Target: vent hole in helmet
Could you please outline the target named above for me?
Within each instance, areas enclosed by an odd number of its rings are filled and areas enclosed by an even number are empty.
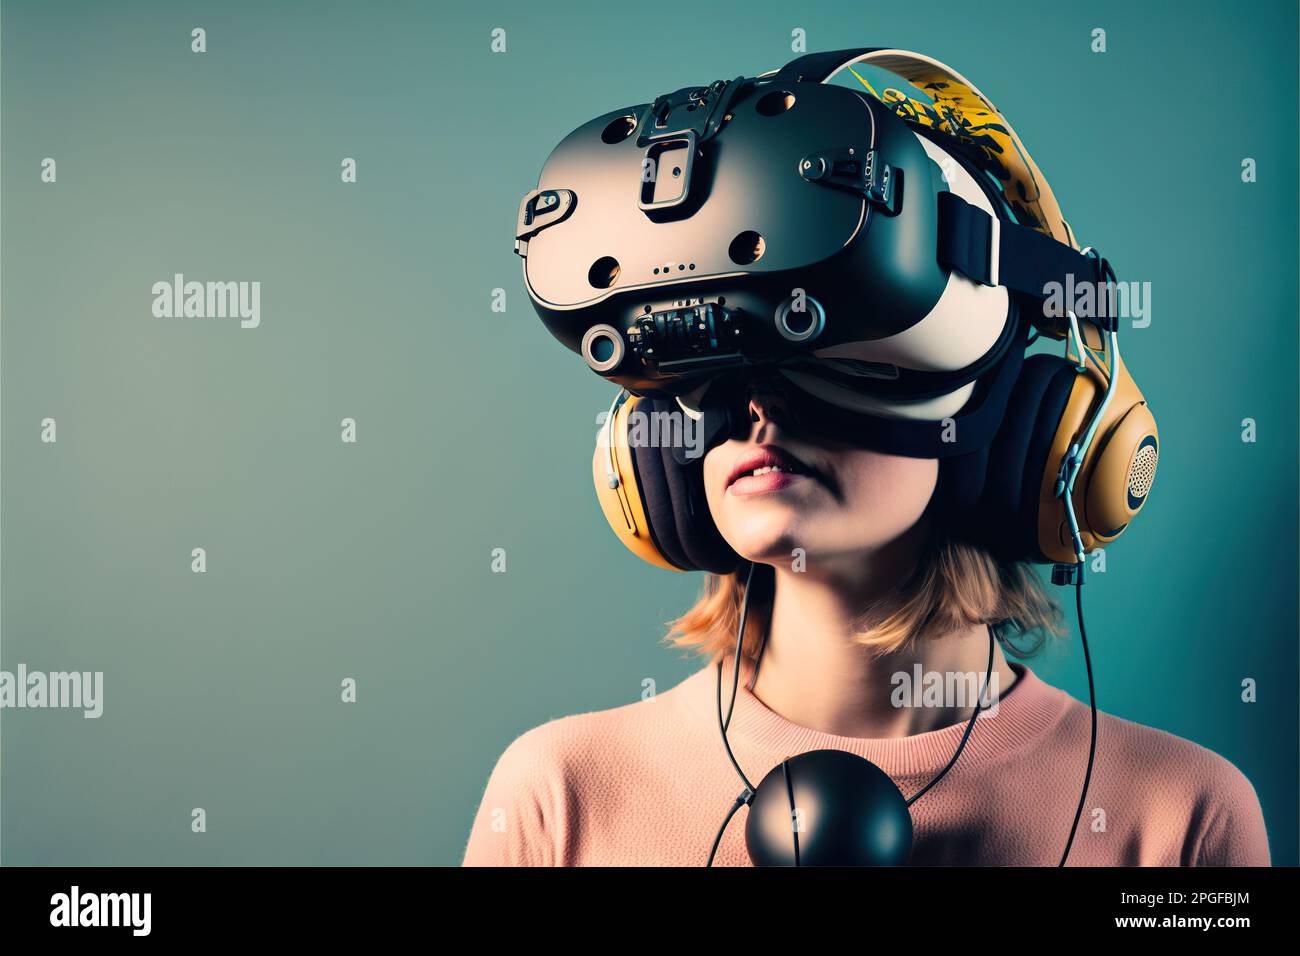
[[[596,288],[603,289],[611,287],[618,278],[621,266],[617,260],[609,256],[604,256],[594,262],[589,271],[588,278],[591,285]]]
[[[755,107],[758,113],[763,116],[770,117],[779,115],[791,109],[796,101],[792,93],[782,90],[774,90],[759,98]]]
[[[729,247],[729,255],[732,261],[740,265],[746,265],[751,264],[761,259],[765,251],[765,241],[759,233],[752,231],[744,231],[737,235],[732,241]]]
[[[612,145],[622,142],[636,129],[636,117],[629,115],[625,115],[615,119],[605,126],[601,134],[601,138],[604,143]]]

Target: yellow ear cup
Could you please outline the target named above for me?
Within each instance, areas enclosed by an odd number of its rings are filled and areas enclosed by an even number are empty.
[[[1086,504],[1086,516],[1089,525],[1100,539],[1113,540],[1141,509],[1153,483],[1159,454],[1158,434],[1154,419],[1146,404],[1132,407],[1118,424],[1100,452],[1089,483]]]
[[[637,482],[632,457],[633,453],[627,442],[627,428],[628,416],[640,399],[631,397],[616,406],[607,420],[593,455],[592,468],[593,481],[602,512],[618,539],[636,556],[656,566],[670,570],[681,571],[661,554],[651,536],[641,491]]]
[[[1158,439],[1154,418],[1122,360],[1116,360],[1117,389],[1103,416],[1076,480],[1072,500],[1085,552],[1103,547],[1116,539],[1141,508],[1150,489],[1158,453]],[[1039,548],[1050,561],[1072,563],[1076,561],[1062,499],[1054,495],[1059,468],[1071,444],[1081,437],[1106,390],[1106,378],[1090,363],[1077,375],[1048,454],[1040,488],[1038,532]]]

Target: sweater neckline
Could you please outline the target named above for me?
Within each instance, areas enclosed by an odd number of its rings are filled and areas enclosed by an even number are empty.
[[[739,690],[728,736],[733,745],[740,741],[769,754],[778,761],[814,749],[836,749],[854,753],[871,761],[893,778],[936,774],[951,758],[961,740],[967,721],[911,736],[888,738],[862,738],[837,735],[801,726],[776,713],[745,688],[753,666],[746,660],[742,665]],[[1040,680],[1026,665],[1011,662],[1019,677],[999,702],[995,713],[979,717],[954,771],[1001,757],[1025,747],[1050,730],[1063,715],[1072,698]],[[701,710],[697,717],[707,720],[716,733],[716,664],[709,664],[696,675],[703,694],[694,695],[693,705]],[[730,697],[731,669],[729,657],[723,668],[723,711]]]

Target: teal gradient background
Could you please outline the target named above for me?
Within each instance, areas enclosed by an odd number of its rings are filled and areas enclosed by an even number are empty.
[[[105,716],[89,721],[74,711],[4,711],[0,738],[0,859],[7,864],[456,864],[494,760],[517,734],[554,717],[638,700],[645,677],[665,689],[699,665],[659,645],[663,624],[690,604],[701,580],[641,566],[609,535],[589,487],[592,441],[611,390],[547,335],[528,303],[510,240],[515,211],[553,145],[581,121],[682,86],[774,68],[791,58],[791,30],[806,29],[809,50],[887,44],[928,52],[970,76],[1008,116],[1052,183],[1079,238],[1104,250],[1123,278],[1152,283],[1152,325],[1123,335],[1122,348],[1160,423],[1163,459],[1150,506],[1087,586],[1088,626],[1102,709],[1191,739],[1231,759],[1258,788],[1277,863],[1297,863],[1297,15],[1295,3],[1060,3],[935,1],[924,6],[760,3],[548,4],[495,0],[471,3],[5,3],[0,8],[1,420],[0,665],[105,672]],[[151,285],[179,271],[191,279],[262,281],[261,324],[153,318]],[[1077,637],[1032,664],[1042,677],[1087,700]],[[341,158],[357,158],[359,182],[340,183]],[[42,158],[57,160],[58,184],[39,182]],[[359,443],[340,442],[342,418],[357,419]],[[343,678],[358,680],[358,703],[338,701]],[[57,444],[39,442],[44,417],[58,419]],[[1242,679],[1258,680],[1259,703],[1240,702]],[[506,548],[508,573],[490,573],[490,551]],[[208,53],[189,52],[194,26],[206,28]],[[192,548],[207,549],[208,573],[190,572]],[[1090,53],[1092,28],[1107,29],[1108,52]],[[208,833],[190,833],[193,807],[207,810]],[[1242,158],[1258,161],[1258,183],[1240,182]],[[494,27],[507,30],[507,53],[489,52]],[[1241,442],[1245,417],[1258,421],[1258,443]],[[490,310],[494,288],[506,289],[507,312]]]

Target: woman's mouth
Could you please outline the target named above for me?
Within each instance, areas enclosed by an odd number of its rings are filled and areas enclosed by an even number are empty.
[[[807,480],[812,476],[812,469],[784,450],[776,446],[763,446],[755,452],[741,458],[733,469],[728,481],[727,493],[739,496],[747,496],[774,492]]]

